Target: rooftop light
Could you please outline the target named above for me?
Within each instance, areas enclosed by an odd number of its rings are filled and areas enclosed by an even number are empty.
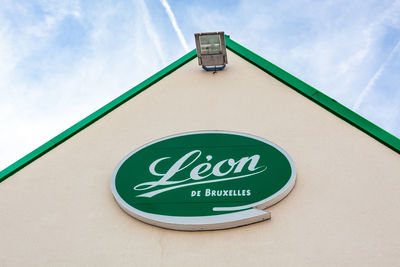
[[[227,63],[227,58],[225,42],[224,36],[224,32],[212,32],[208,33],[195,33],[195,39],[198,59],[199,63],[203,68],[208,71],[215,71],[223,69]]]

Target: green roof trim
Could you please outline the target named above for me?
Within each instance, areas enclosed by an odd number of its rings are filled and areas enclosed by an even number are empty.
[[[280,68],[256,54],[232,40],[226,35],[226,46],[233,52],[247,61],[261,69],[280,81],[314,102],[362,131],[398,153],[400,153],[400,139],[394,136],[361,116],[338,102],[297,78]]]
[[[247,61],[256,66],[322,107],[327,110],[336,115],[398,153],[400,153],[400,140],[336,101],[266,60],[230,39],[230,37],[226,36],[226,44],[227,48]],[[128,91],[96,111],[55,137],[9,166],[0,172],[0,183],[24,167],[87,127],[152,85],[165,77],[196,57],[196,50],[194,49],[179,59]]]
[[[195,48],[193,50],[147,79],[107,104],[58,135],[9,166],[0,172],[0,183],[10,176],[15,173],[41,156],[54,148],[87,127],[132,98],[144,90],[176,70],[197,56]]]

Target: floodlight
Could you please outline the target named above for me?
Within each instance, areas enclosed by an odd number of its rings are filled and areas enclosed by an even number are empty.
[[[227,63],[227,56],[225,43],[224,32],[210,32],[208,33],[196,33],[195,38],[198,60],[200,66],[201,64],[204,70],[211,71],[222,70]]]

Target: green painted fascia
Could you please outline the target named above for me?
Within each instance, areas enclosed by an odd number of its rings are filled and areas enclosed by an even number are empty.
[[[227,48],[247,61],[256,66],[296,91],[314,102],[352,125],[375,139],[400,154],[400,139],[394,136],[361,116],[338,102],[290,74],[268,61],[244,47],[232,40],[226,35],[225,41]]]
[[[305,83],[278,67],[232,40],[226,34],[226,44],[227,48],[247,61],[261,69],[301,94],[337,116],[343,119],[349,123],[400,154],[400,139],[385,131],[356,113]],[[0,183],[41,156],[65,141],[101,118],[138,94],[196,57],[196,51],[195,49],[128,91],[77,123],[52,139],[9,166],[0,172]]]
[[[197,56],[195,48],[194,49],[179,59],[158,72],[152,76],[131,89],[107,104],[90,115],[69,128],[28,154],[23,157],[0,172],[0,183],[15,173],[41,156],[54,148],[101,118],[152,85],[176,70]]]

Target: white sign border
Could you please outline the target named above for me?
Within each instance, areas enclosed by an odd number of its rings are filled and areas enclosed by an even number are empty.
[[[266,220],[271,218],[270,212],[264,210],[280,201],[289,194],[295,185],[296,175],[296,170],[292,159],[283,149],[274,143],[258,136],[238,132],[217,130],[197,131],[188,132],[172,135],[155,140],[140,147],[130,153],[121,160],[113,172],[111,182],[111,190],[116,201],[123,210],[133,217],[146,223],[168,229],[189,231],[210,230],[214,230],[231,228]],[[255,203],[243,206],[243,210],[227,214],[206,216],[192,216],[188,217],[182,216],[170,216],[153,214],[141,211],[133,207],[124,201],[117,192],[115,185],[116,174],[123,163],[134,154],[143,149],[155,143],[176,137],[197,134],[211,134],[209,133],[224,134],[229,134],[242,136],[258,140],[275,148],[283,154],[288,160],[292,170],[292,174],[285,186],[271,196]]]

